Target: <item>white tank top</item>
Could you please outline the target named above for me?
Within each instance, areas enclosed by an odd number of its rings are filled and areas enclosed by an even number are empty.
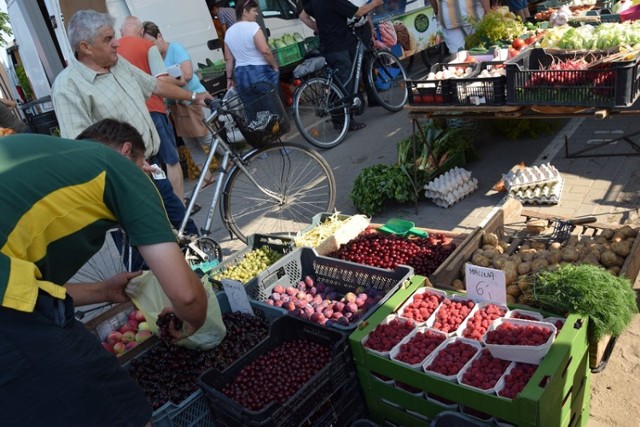
[[[235,59],[235,66],[258,65],[264,65],[268,64],[262,55],[255,46],[254,36],[260,29],[259,25],[255,22],[240,21],[230,27],[225,34],[225,42],[230,50]]]

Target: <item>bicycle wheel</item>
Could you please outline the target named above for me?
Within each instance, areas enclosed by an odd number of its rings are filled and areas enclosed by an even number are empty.
[[[367,78],[372,89],[372,93],[380,105],[389,111],[396,112],[402,109],[408,98],[406,84],[407,74],[399,59],[390,52],[383,51],[379,51],[372,56],[367,67]]]
[[[336,196],[335,187],[335,179],[329,165],[319,153],[297,144],[283,143],[270,146],[265,149],[251,152],[244,156],[245,169],[252,177],[247,176],[244,170],[234,166],[225,184],[221,208],[223,217],[230,231],[245,243],[249,235],[257,233],[269,234],[292,235],[309,225],[313,216],[321,212],[329,212],[333,210]],[[259,186],[255,185],[250,178],[256,181]]]
[[[302,136],[310,143],[319,148],[326,149],[331,148],[341,143],[346,137],[350,123],[350,117],[348,105],[331,111],[336,105],[342,105],[343,92],[334,84],[329,84],[328,78],[316,77],[305,81],[295,92],[293,102],[293,108],[295,124]]]

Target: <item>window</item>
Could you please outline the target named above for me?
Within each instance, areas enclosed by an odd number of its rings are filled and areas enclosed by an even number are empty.
[[[271,17],[283,19],[294,19],[298,18],[298,14],[296,10],[295,4],[291,1],[287,0],[257,0],[264,18],[269,18]]]

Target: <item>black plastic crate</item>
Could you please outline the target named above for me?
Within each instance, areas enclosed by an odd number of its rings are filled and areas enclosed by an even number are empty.
[[[154,426],[165,427],[197,427],[207,425],[214,425],[213,415],[209,409],[207,401],[202,390],[198,389],[184,400],[178,403],[171,401],[167,402],[153,412],[151,420]],[[263,317],[271,324],[281,317],[281,313],[272,307],[257,306],[256,302],[251,302],[252,307],[255,315]],[[225,292],[220,292],[215,295],[220,307],[221,313],[229,313],[231,310],[229,302]],[[136,359],[143,356],[146,352],[160,344],[156,339],[154,345],[136,356]],[[130,369],[129,361],[123,365],[123,368]],[[265,339],[262,343],[266,343]],[[238,362],[243,359],[241,357]]]
[[[451,97],[452,103],[460,105],[504,105],[506,102],[506,76],[490,77],[480,77],[480,73],[484,70],[491,69],[490,67],[500,67],[505,64],[500,61],[493,61],[491,62],[483,62],[479,64],[474,72],[469,78],[451,79]]]
[[[457,104],[454,89],[457,81],[462,80],[462,78],[436,79],[428,80],[428,75],[424,75],[421,79],[415,80],[407,80],[409,91],[409,104],[419,106],[432,106]],[[477,70],[478,64],[470,62],[468,63],[437,63],[431,67],[430,73],[437,73],[445,70],[451,67],[472,67],[473,71],[470,75],[473,75]]]
[[[557,52],[537,48],[527,50],[505,63],[507,67],[507,104],[515,105],[562,106],[593,107],[631,106],[638,97],[640,86],[638,80],[640,76],[638,70],[640,63],[637,56],[633,60],[600,64],[585,70],[544,70],[555,61],[584,58],[588,63],[600,59],[604,53],[575,51]]]
[[[315,407],[351,381],[355,381],[347,361],[351,358],[346,334],[331,330],[291,317],[282,317],[272,324],[268,340],[262,343],[225,371],[221,372],[215,369],[210,369],[201,375],[198,382],[206,397],[217,425],[225,425],[230,427],[241,426],[294,426],[302,424],[309,419]],[[275,402],[269,404],[261,410],[251,411],[228,397],[220,391],[225,385],[233,380],[243,368],[271,350],[285,343],[297,339],[304,339],[330,347],[332,354],[331,361],[321,369],[286,402],[281,405]]]
[[[285,287],[294,286],[306,276],[311,276],[315,280],[333,288],[339,294],[354,292],[360,287],[368,287],[385,293],[384,297],[374,305],[357,321],[345,326],[335,323],[330,327],[345,331],[351,331],[376,310],[407,280],[413,275],[414,270],[411,266],[399,265],[393,270],[369,266],[319,255],[314,249],[302,247],[286,255],[261,274],[245,288],[250,297],[260,302],[266,301],[269,297],[274,286],[279,284]],[[275,307],[285,313],[285,309]]]
[[[357,375],[353,374],[350,378],[346,380],[344,385],[336,391],[323,402],[318,402],[315,410],[301,426],[319,427],[334,426],[351,426],[355,420],[362,417],[366,411],[366,403],[358,381]]]

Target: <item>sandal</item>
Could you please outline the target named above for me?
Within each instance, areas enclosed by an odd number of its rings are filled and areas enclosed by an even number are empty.
[[[366,124],[364,123],[359,123],[352,120],[351,122],[348,130],[349,132],[354,131],[360,130],[366,127]]]

